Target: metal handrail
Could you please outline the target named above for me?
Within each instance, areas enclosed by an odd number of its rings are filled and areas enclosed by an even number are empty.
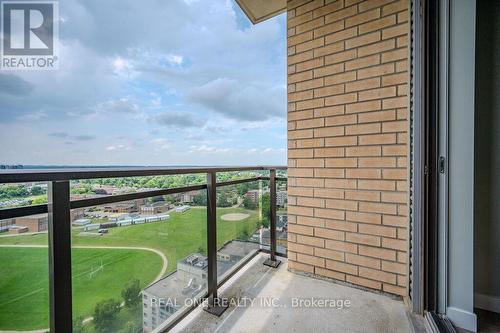
[[[240,171],[279,170],[286,170],[287,166],[250,166],[238,167],[233,167],[139,167],[101,168],[85,168],[43,169],[38,170],[34,169],[28,169],[2,170],[0,173],[0,183],[18,183],[44,181],[52,181],[75,180],[87,179],[110,178],[139,177],[137,176],[159,176],[170,175],[193,174],[215,172],[215,173]]]
[[[134,200],[172,194],[182,193],[197,190],[202,190],[207,188],[207,184],[202,184],[196,185],[157,190],[144,191],[133,193],[84,199],[70,201],[70,205],[71,209],[86,208],[107,204]],[[3,209],[0,209],[0,220],[5,219],[13,218],[46,213],[48,212],[47,204],[41,204],[39,205],[27,206]],[[234,185],[248,182],[257,181],[265,179],[269,180],[269,177],[252,177],[254,178],[249,178],[216,183],[216,187],[220,187]],[[286,180],[286,178],[282,178],[281,180]]]
[[[288,180],[283,177],[276,177],[276,170],[287,170],[285,166],[253,166],[249,167],[230,167],[142,168],[93,168],[38,170],[10,170],[0,172],[0,183],[48,182],[48,203],[40,205],[0,209],[0,219],[5,219],[44,213],[48,213],[49,263],[49,280],[50,332],[72,332],[72,312],[71,232],[70,213],[71,209],[97,206],[106,204],[198,190],[207,190],[207,230],[208,284],[207,296],[209,300],[207,311],[219,315],[225,310],[216,305],[217,289],[222,282],[218,283],[217,279],[216,216],[216,188],[221,187],[256,181],[269,180],[271,200],[270,211],[270,234],[271,242],[269,251],[270,261],[279,264],[279,260],[275,259],[276,251],[276,182]],[[180,187],[76,200],[70,201],[70,181],[84,179],[113,178],[191,174],[207,173],[207,183]],[[261,176],[222,182],[216,182],[217,172],[233,172],[235,171],[270,171],[270,177]]]

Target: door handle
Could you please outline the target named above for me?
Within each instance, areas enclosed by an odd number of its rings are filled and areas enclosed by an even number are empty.
[[[439,173],[444,174],[445,172],[445,158],[444,156],[440,156],[439,159],[438,165]]]

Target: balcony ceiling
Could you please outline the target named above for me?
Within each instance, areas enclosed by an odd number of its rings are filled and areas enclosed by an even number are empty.
[[[286,0],[235,0],[253,24],[258,23],[273,17],[285,11],[286,9]]]

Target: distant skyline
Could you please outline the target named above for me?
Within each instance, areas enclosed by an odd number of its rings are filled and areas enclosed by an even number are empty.
[[[65,165],[222,165],[286,164],[286,21],[284,14],[253,27],[233,0],[171,0],[167,1],[95,0],[66,0],[59,2],[60,67],[58,71],[18,72],[0,71],[0,164]]]

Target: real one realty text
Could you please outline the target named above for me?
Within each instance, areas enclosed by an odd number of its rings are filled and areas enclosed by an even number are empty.
[[[278,297],[269,297],[257,298],[243,297],[241,298],[217,298],[212,301],[215,306],[255,307],[278,307],[301,308],[320,308],[339,309],[349,308],[352,302],[348,299],[342,299],[308,298],[298,298],[282,299]],[[201,305],[205,306],[209,304],[209,299],[198,299],[188,298],[181,302],[176,299],[164,298],[150,298],[151,306],[163,307],[167,306],[168,307],[178,308],[184,306],[190,307],[193,306]]]

